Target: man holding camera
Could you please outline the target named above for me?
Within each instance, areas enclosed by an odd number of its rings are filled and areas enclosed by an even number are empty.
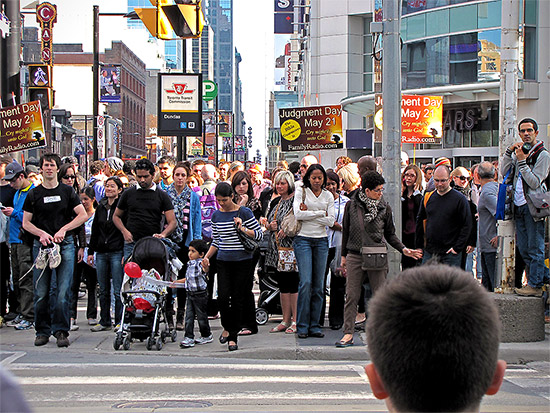
[[[516,289],[516,293],[520,295],[541,297],[543,283],[548,280],[549,274],[548,269],[545,265],[544,238],[545,231],[544,224],[544,218],[533,217],[530,208],[531,201],[530,194],[547,191],[547,185],[545,181],[550,172],[550,155],[543,145],[543,141],[537,141],[538,126],[535,120],[530,118],[526,118],[520,121],[518,128],[522,141],[514,144],[507,148],[501,163],[501,172],[504,176],[508,172],[509,168],[513,168],[509,178],[512,182],[514,197],[514,217],[516,226],[517,240],[519,251],[526,264],[526,268],[528,276],[528,286]]]

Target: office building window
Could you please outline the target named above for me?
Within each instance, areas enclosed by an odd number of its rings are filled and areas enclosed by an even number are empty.
[[[450,36],[450,84],[459,84],[475,82],[477,81],[477,72],[478,52],[477,33],[470,33],[458,35]]]
[[[445,9],[440,11],[434,11],[426,14],[426,36],[433,36],[445,34],[449,33],[449,9]]]
[[[407,51],[407,58],[408,66],[406,87],[410,89],[415,88],[424,87],[426,84],[426,42],[416,42],[408,44]]]
[[[450,32],[459,32],[464,31],[473,30],[477,29],[477,5],[467,5],[469,6],[458,7],[450,9]]]
[[[445,85],[449,83],[449,62],[450,58],[449,47],[449,36],[433,39],[429,39],[426,41],[427,55],[427,64],[426,85],[429,86]]]
[[[373,18],[369,17],[363,19],[363,28],[364,26],[363,35],[363,92],[371,92],[373,89],[373,59],[372,55],[373,47],[373,38],[370,32],[370,24]]]
[[[500,76],[500,54],[501,34],[501,30],[489,30],[489,31],[478,32],[478,81],[488,81],[499,80]]]
[[[501,23],[501,10],[502,6],[500,1],[493,2],[485,3],[478,4],[477,9],[478,7],[478,19],[477,26],[479,29],[495,27],[499,27]]]

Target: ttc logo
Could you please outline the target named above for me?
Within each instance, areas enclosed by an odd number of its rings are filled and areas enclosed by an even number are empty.
[[[173,88],[171,89],[166,89],[166,93],[174,93],[178,95],[181,95],[194,92],[194,89],[187,89],[187,84],[182,84],[174,83],[172,84]]]

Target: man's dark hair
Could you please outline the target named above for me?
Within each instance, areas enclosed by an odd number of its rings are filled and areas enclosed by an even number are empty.
[[[231,181],[231,185],[235,194],[235,196],[237,196],[236,189],[237,185],[238,185],[244,180],[246,180],[248,184],[248,188],[247,193],[248,198],[250,201],[253,197],[254,199],[254,194],[253,185],[250,176],[247,172],[243,171],[238,171],[233,176]]]
[[[206,165],[206,162],[205,161],[201,159],[197,159],[192,162],[192,166],[199,165]]]
[[[225,182],[221,182],[216,185],[215,190],[215,196],[218,197],[229,197],[233,198],[234,192],[232,187],[229,183]]]
[[[166,163],[170,166],[172,167],[176,165],[176,160],[171,156],[165,155],[167,156],[162,156],[162,157],[158,159],[157,164],[158,165],[162,163]]]
[[[519,122],[518,126],[518,130],[520,129],[522,124],[527,123],[531,123],[533,126],[535,132],[538,131],[538,125],[536,121],[534,119],[530,118],[524,118]]]
[[[57,163],[56,164],[58,169],[60,168],[61,164],[62,164],[61,159],[58,154],[52,153],[46,153],[40,157],[39,164],[40,168],[44,167],[43,166],[44,161],[53,162]]]
[[[500,333],[500,325],[497,307],[485,290],[469,274],[458,268],[442,265],[426,265],[404,271],[376,293],[369,304],[369,315],[366,328],[368,347],[371,359],[393,404],[398,411],[438,412],[443,411],[464,411],[477,408],[483,396],[491,384],[496,371]]]
[[[90,163],[89,170],[91,176],[96,175],[102,171],[103,171],[105,167],[105,163],[104,162],[100,160],[97,160]]]
[[[135,170],[145,170],[149,172],[152,176],[154,176],[156,171],[155,167],[151,161],[147,159],[143,158],[136,161],[135,166]]]
[[[432,163],[428,163],[427,165],[426,163],[424,170],[426,171],[430,170],[434,170],[435,168],[435,167]]]
[[[123,168],[123,172],[127,175],[134,175],[135,165],[135,161],[131,160],[126,160],[124,163]]]
[[[209,248],[208,243],[201,239],[195,239],[190,242],[189,247],[192,247],[196,249],[199,254],[206,254]]]
[[[367,171],[362,175],[361,180],[361,187],[363,190],[367,189],[372,190],[381,185],[385,184],[385,181],[382,175],[375,171]]]
[[[294,174],[295,175],[299,172],[300,166],[300,162],[296,161],[292,161],[288,166],[288,170]]]
[[[327,179],[327,175],[326,172],[324,168],[321,164],[311,164],[308,168],[303,178],[303,187],[312,189],[311,188],[310,180],[309,180],[312,173],[316,170],[318,170],[322,172],[324,178],[322,186],[323,190],[326,186]]]

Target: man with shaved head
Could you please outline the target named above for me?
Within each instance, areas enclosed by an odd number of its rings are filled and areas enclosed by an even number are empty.
[[[433,177],[435,191],[426,193],[422,202],[416,224],[416,248],[424,250],[423,263],[433,258],[442,263],[454,266],[460,266],[462,253],[465,249],[470,233],[473,224],[469,205],[467,199],[459,192],[450,187],[450,172],[448,166],[440,165],[435,170]]]
[[[362,176],[365,172],[370,171],[377,171],[377,164],[376,160],[373,156],[367,155],[365,155],[359,159],[357,163],[359,175]]]
[[[307,154],[309,155],[304,156],[301,161],[300,164],[300,172],[302,179],[310,165],[319,163],[316,157],[313,155]]]

